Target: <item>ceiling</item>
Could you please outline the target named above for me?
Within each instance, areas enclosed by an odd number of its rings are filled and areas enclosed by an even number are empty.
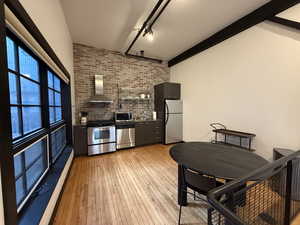
[[[146,56],[165,60],[169,60],[184,51],[242,17],[270,1],[268,0],[253,0],[249,1],[237,0],[228,0],[224,1],[216,0],[172,0],[153,27],[154,36],[154,40],[150,41],[141,36],[137,41],[130,52],[134,54],[144,49]],[[137,32],[137,28],[140,27],[158,0],[61,0],[73,42],[106,49],[124,52],[127,49]]]

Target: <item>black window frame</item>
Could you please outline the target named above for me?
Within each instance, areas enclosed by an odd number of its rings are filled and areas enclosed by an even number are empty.
[[[60,125],[65,122],[65,119],[63,113],[63,108],[62,104],[63,100],[62,93],[62,89],[63,83],[60,77],[54,72],[49,67],[47,70],[47,79],[48,95],[49,98],[49,91],[50,89],[53,93],[53,101],[54,105],[50,105],[50,102],[48,102],[49,114],[49,121],[50,127],[54,127],[59,124]],[[61,120],[56,120],[53,122],[50,121],[50,108],[53,108],[54,110],[54,114],[56,119],[56,108],[60,108],[61,110]],[[60,80],[60,91],[56,90],[54,87],[54,83],[55,77]],[[60,95],[60,104],[59,106],[55,105],[56,101],[55,97],[55,93],[61,94]],[[53,84],[53,88],[51,87],[49,87],[49,82],[48,77],[49,79],[49,73],[51,73],[53,78],[52,80]]]
[[[16,181],[22,177],[23,181],[22,184],[23,188],[27,191],[24,197],[19,205],[17,205],[17,212],[19,213],[26,204],[27,201],[34,192],[40,182],[47,173],[49,171],[51,163],[49,157],[50,159],[49,148],[49,137],[48,135],[44,135],[44,136],[34,142],[14,155],[14,158],[20,155],[22,163],[22,172],[17,176],[15,176],[15,181]],[[27,186],[27,179],[26,172],[33,166],[34,166],[37,161],[44,157],[45,155],[47,159],[47,166],[46,168],[39,177],[29,189]],[[39,142],[43,141],[44,139],[46,142],[46,155],[41,154],[26,167],[26,166],[25,152],[31,147]]]
[[[43,103],[42,98],[42,89],[41,76],[42,78],[40,67],[40,59],[33,53],[31,49],[27,47],[24,43],[17,38],[12,32],[7,29],[7,34],[5,38],[7,37],[13,41],[14,43],[14,53],[16,66],[15,70],[13,70],[7,67],[8,73],[8,79],[9,81],[9,76],[11,76],[11,74],[15,75],[17,80],[17,99],[18,103],[16,104],[11,104],[10,102],[10,108],[15,107],[19,108],[18,112],[19,116],[19,127],[21,135],[15,138],[12,137],[13,143],[16,143],[21,140],[31,136],[33,134],[43,130],[44,128],[43,123],[44,125],[44,119],[42,113],[42,107]],[[26,53],[30,55],[36,61],[38,65],[38,71],[39,81],[32,79],[25,75],[20,73],[19,52],[19,48],[23,49]],[[22,102],[21,79],[21,78],[25,79],[35,84],[39,85],[40,99],[40,105],[36,105],[24,104]],[[41,112],[41,127],[31,131],[27,133],[24,133],[23,112],[23,108],[27,108],[25,107],[39,107]]]
[[[14,138],[12,138],[12,124],[10,134],[11,138],[12,150],[11,148],[12,163],[14,166],[14,157],[20,154],[37,141],[43,139],[46,135],[47,139],[47,149],[48,167],[45,173],[42,174],[37,183],[35,189],[43,179],[42,178],[47,175],[49,171],[53,166],[53,165],[60,157],[65,149],[72,144],[72,119],[69,118],[71,114],[70,91],[70,85],[66,83],[42,60],[19,38],[17,34],[7,28],[6,29],[6,35],[4,38],[6,42],[6,36],[13,41],[15,52],[19,47],[36,60],[38,64],[39,82],[38,82],[19,73],[19,65],[16,65],[16,71],[8,68],[8,62],[6,67],[7,71],[7,81],[9,87],[9,79],[10,73],[20,76],[18,83],[18,98],[21,98],[21,89],[20,80],[22,76],[35,83],[39,83],[40,96],[41,120],[41,128],[35,130],[27,133],[25,135]],[[60,101],[61,115],[61,120],[55,122],[50,124],[49,106],[48,91],[49,90],[48,83],[48,71],[50,72],[59,79],[60,85],[60,91],[54,90],[54,92],[60,93]],[[64,148],[56,155],[54,159],[52,158],[51,133],[65,126],[66,128],[66,138]],[[27,203],[34,191],[27,193],[28,195],[23,199],[26,199],[20,210],[16,213],[20,213],[27,208]],[[18,210],[16,195],[16,186],[15,189],[15,204]],[[11,107],[15,107],[16,104],[9,104],[9,112]],[[16,183],[17,179],[14,175],[14,180]],[[19,57],[18,52],[15,57]],[[18,122],[21,123],[23,127],[23,121]],[[33,105],[24,105],[28,107]],[[7,96],[10,100],[10,95]],[[11,118],[11,111],[9,115]]]

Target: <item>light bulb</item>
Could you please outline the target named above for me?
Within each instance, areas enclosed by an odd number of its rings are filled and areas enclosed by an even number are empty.
[[[151,42],[154,40],[154,36],[152,31],[149,31],[146,36],[147,40]]]

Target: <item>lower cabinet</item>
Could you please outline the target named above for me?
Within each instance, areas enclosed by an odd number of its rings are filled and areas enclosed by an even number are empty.
[[[161,121],[148,121],[144,122],[137,122],[135,126],[135,138],[136,146],[140,146],[153,144],[162,143],[162,125]]]
[[[74,152],[75,156],[87,156],[88,152],[87,141],[87,127],[79,125],[77,125],[73,127],[74,141]]]

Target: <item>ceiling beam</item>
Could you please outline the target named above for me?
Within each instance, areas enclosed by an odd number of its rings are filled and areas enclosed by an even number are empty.
[[[279,17],[275,16],[268,19],[268,20],[273,22],[276,23],[286,26],[299,30],[300,30],[300,22],[298,22],[294,21]]]
[[[170,60],[169,59],[168,66],[170,67],[175,65],[193,56],[230,38],[243,31],[248,29],[257,24],[264,21],[289,8],[299,3],[300,0],[272,0],[254,11],[238,20],[205,40],[199,43]]]

